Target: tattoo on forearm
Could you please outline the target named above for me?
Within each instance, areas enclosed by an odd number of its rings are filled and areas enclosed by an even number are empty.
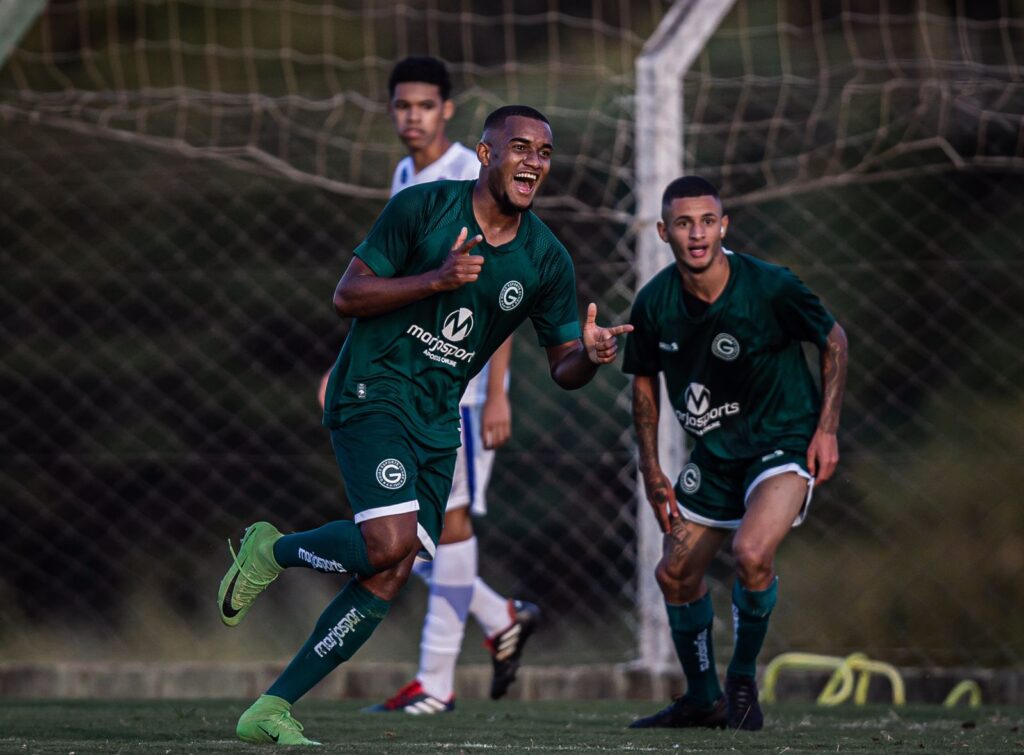
[[[847,341],[845,333],[837,323],[829,335],[825,348],[822,352],[822,405],[819,428],[825,432],[834,433],[838,430],[841,406],[845,385],[847,366]]]
[[[658,406],[648,391],[634,386],[633,401],[633,413],[639,451],[641,471],[657,464],[658,450],[657,442],[659,414]]]

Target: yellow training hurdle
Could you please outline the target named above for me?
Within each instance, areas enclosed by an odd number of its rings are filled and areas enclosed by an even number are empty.
[[[765,702],[776,702],[775,688],[780,673],[786,669],[825,671],[833,672],[817,699],[817,704],[825,706],[836,706],[852,698],[856,705],[866,704],[871,675],[876,674],[886,677],[889,681],[892,693],[892,704],[902,706],[906,701],[904,680],[898,670],[891,664],[870,659],[865,653],[854,653],[844,657],[796,652],[787,652],[776,657],[765,668],[760,699]],[[979,684],[972,680],[963,680],[950,691],[943,704],[946,707],[953,707],[966,696],[969,707],[979,707],[982,701],[982,693]]]

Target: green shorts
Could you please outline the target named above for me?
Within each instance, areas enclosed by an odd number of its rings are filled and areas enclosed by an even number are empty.
[[[369,413],[352,417],[339,428],[331,429],[331,439],[337,462],[344,479],[348,500],[353,510],[357,524],[371,519],[416,511],[422,558],[432,559],[443,527],[446,503],[452,483],[457,449],[433,449],[420,444],[397,417],[383,413]]]
[[[808,490],[804,504],[793,523],[794,527],[802,523],[807,513],[812,495],[814,479],[806,468],[806,452],[779,450],[751,459],[723,461],[705,452],[698,446],[680,473],[674,488],[678,504],[684,518],[706,526],[727,529],[738,529],[746,510],[747,500],[754,489],[760,482],[776,475],[793,472],[808,480]]]

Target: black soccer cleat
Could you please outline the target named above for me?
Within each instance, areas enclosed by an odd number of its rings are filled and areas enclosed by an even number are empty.
[[[763,713],[758,701],[758,688],[753,677],[727,675],[725,689],[728,711],[728,719],[727,723],[730,729],[757,731],[762,729],[764,724]]]
[[[485,644],[492,654],[493,674],[490,695],[491,699],[496,700],[504,696],[516,677],[525,643],[529,637],[536,629],[540,619],[540,610],[535,604],[525,601],[509,600],[509,608],[512,624],[504,630],[486,639]]]
[[[727,721],[727,707],[726,698],[720,695],[710,706],[698,706],[684,696],[676,697],[672,703],[660,711],[650,716],[638,719],[631,723],[629,728],[703,728],[724,729]]]

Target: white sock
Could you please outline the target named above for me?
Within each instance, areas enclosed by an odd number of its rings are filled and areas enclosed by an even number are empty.
[[[424,623],[421,642],[420,666],[417,678],[427,693],[445,702],[453,695],[455,666],[460,652],[477,570],[477,541],[474,537],[464,541],[438,546],[434,557],[427,614]]]
[[[509,627],[512,621],[508,599],[498,594],[480,578],[476,577],[473,586],[473,591],[469,609],[471,613],[481,626],[486,636],[490,637]]]

